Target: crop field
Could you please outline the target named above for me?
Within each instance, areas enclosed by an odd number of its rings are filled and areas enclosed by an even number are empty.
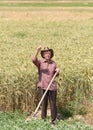
[[[58,111],[61,110],[61,112],[67,116],[71,116],[74,114],[91,114],[91,117],[93,117],[93,81],[93,19],[93,1],[69,1],[64,2],[60,1],[56,2],[34,1],[17,1],[9,0],[7,1],[0,1],[0,110],[4,112],[11,111],[15,112],[17,110],[24,112],[30,113],[35,110],[39,100],[38,95],[38,91],[36,85],[38,78],[37,71],[36,67],[32,63],[32,58],[34,55],[38,46],[41,45],[42,49],[46,46],[54,50],[54,55],[53,59],[57,62],[58,66],[60,69],[60,75],[57,79],[58,88],[58,92],[57,103]],[[5,115],[1,112],[0,115],[0,129],[4,130],[6,129],[13,130],[11,126],[14,126],[14,130],[28,130],[33,128],[33,130],[42,130],[41,126],[43,125],[46,130],[58,129],[59,130],[63,129],[78,130],[92,130],[93,128],[82,123],[78,121],[71,122],[65,121],[59,121],[57,128],[52,128],[48,125],[49,121],[43,122],[42,120],[38,120],[30,122],[25,122],[25,117],[19,117],[17,114],[19,121],[15,114]],[[9,117],[8,123],[7,120],[5,120]]]

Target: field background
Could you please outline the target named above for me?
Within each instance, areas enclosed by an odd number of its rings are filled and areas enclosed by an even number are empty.
[[[70,1],[69,0],[63,1],[38,1],[40,0],[34,1],[22,1],[10,0],[6,1],[2,0],[0,2],[0,110],[5,112],[10,110],[14,111],[19,110],[23,112],[31,113],[36,107],[39,100],[38,95],[38,91],[36,85],[38,77],[37,75],[37,71],[36,67],[32,63],[32,58],[34,55],[38,46],[41,45],[43,49],[46,45],[47,46],[54,49],[55,54],[53,58],[57,63],[60,70],[60,76],[56,79],[58,84],[58,95],[57,102],[58,110],[65,116],[71,116],[77,114],[86,114],[86,118],[88,119],[93,117],[93,92],[92,94],[93,86],[93,1],[84,0],[80,1],[76,0]],[[91,118],[90,124],[93,123]]]

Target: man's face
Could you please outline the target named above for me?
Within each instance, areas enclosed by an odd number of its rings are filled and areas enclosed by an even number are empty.
[[[50,51],[46,51],[45,53],[44,51],[44,57],[46,60],[50,60],[51,58],[51,52]]]

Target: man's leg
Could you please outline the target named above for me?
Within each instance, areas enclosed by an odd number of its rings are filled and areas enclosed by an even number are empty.
[[[49,98],[51,111],[51,123],[53,123],[56,119],[57,114],[56,101],[57,91],[49,91]]]
[[[43,119],[45,119],[47,115],[47,111],[48,101],[48,92],[47,92],[45,97],[44,98],[42,102],[42,106],[41,117]],[[42,92],[42,97],[43,95],[45,91],[46,90],[41,90]]]

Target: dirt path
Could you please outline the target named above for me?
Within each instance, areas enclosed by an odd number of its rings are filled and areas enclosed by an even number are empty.
[[[93,8],[82,8],[84,9],[80,8],[76,9],[77,8],[73,9],[75,8],[67,8],[69,9],[63,8],[54,8],[50,9],[48,8],[46,9],[38,8],[36,11],[35,8],[31,8],[31,10],[26,10],[26,8],[18,10],[19,11],[13,9],[12,11],[12,9],[10,10],[7,9],[3,10],[1,8],[0,13],[0,18],[10,20],[21,20],[19,19],[23,20],[21,19],[26,20],[30,20],[34,21],[39,20],[57,21],[70,20],[79,20],[92,19],[93,17]]]

